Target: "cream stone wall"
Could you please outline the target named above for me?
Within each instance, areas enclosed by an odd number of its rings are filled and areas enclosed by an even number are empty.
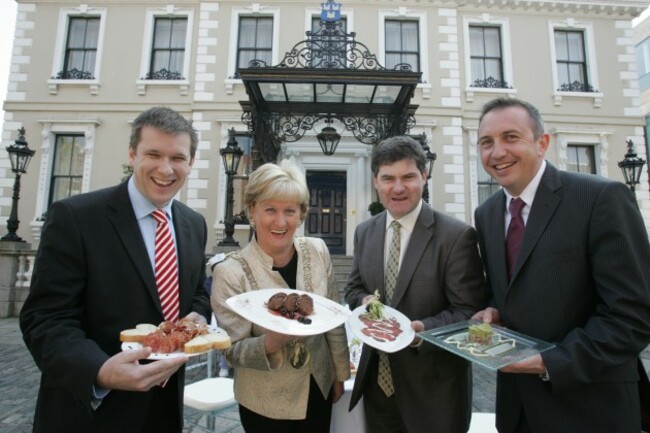
[[[213,233],[206,252],[212,251],[223,231],[226,180],[218,150],[226,144],[229,128],[244,132],[239,101],[248,99],[241,81],[233,78],[238,15],[274,16],[273,64],[277,64],[288,50],[305,37],[311,16],[319,11],[321,3],[292,0],[260,2],[183,0],[164,2],[149,0],[85,0],[84,4],[65,0],[19,1],[2,143],[3,148],[17,138],[17,128],[26,127],[29,146],[37,151],[23,179],[19,210],[20,236],[37,245],[51,175],[52,141],[56,132],[80,132],[86,136],[83,188],[86,192],[114,184],[122,177],[121,165],[126,162],[130,123],[142,110],[155,105],[171,106],[192,120],[199,133],[197,161],[179,199],[203,214]],[[415,0],[382,0],[341,2],[349,28],[384,64],[383,20],[390,18],[418,20],[423,80],[414,93],[413,103],[418,105],[414,134],[424,133],[437,157],[430,183],[431,202],[435,207],[471,224],[478,201],[476,132],[481,105],[497,96],[511,96],[528,100],[540,109],[552,138],[547,159],[561,168],[566,168],[568,144],[579,143],[595,146],[598,174],[622,181],[617,162],[624,157],[626,140],[643,143],[642,95],[638,91],[634,51],[635,35],[629,21],[648,5],[636,1],[502,2],[423,2]],[[354,226],[368,218],[367,205],[374,199],[369,164],[370,145],[359,143],[346,131],[335,156],[323,156],[312,132],[296,143],[284,143],[279,156],[292,159],[305,170],[341,169],[347,173],[347,253],[351,255]],[[161,82],[141,79],[146,68],[153,17],[177,14],[189,17],[187,56],[185,80]],[[66,16],[100,15],[102,22],[98,66],[95,80],[52,80],[60,64]],[[469,87],[467,28],[472,23],[499,25],[502,29],[505,77],[513,89],[482,89]],[[584,30],[592,80],[598,92],[591,93],[557,92],[554,79],[553,28],[558,27]],[[6,152],[0,152],[0,227],[4,227],[10,211],[13,179]],[[637,189],[637,197],[650,227],[650,198],[647,187]],[[249,227],[237,226],[236,238],[245,243]],[[646,158],[644,146],[637,146],[638,155]],[[642,185],[648,185],[647,169],[643,171]]]

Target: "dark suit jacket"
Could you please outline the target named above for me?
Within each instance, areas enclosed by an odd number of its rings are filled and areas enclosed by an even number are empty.
[[[72,197],[52,204],[49,210],[36,258],[29,295],[21,312],[20,323],[24,339],[42,373],[34,424],[34,432],[140,432],[144,430],[145,418],[155,398],[160,413],[173,414],[178,424],[169,426],[168,432],[180,432],[182,428],[182,394],[184,382],[184,370],[179,371],[164,389],[157,387],[147,393],[111,391],[96,410],[91,409],[91,398],[96,377],[101,365],[111,356],[120,351],[119,332],[141,323],[157,324],[163,321],[162,311],[149,258],[128,194],[126,182],[118,186]],[[180,309],[181,317],[195,311],[208,317],[210,313],[209,300],[203,286],[205,261],[206,227],[204,218],[178,201],[172,207],[179,262]]]
[[[499,373],[497,384],[497,427],[501,433],[512,432],[522,409],[533,433],[564,432],[640,432],[637,384],[637,356],[650,340],[650,248],[646,231],[634,195],[622,184],[596,176],[562,172],[548,164],[540,183],[529,215],[521,248],[510,284],[507,279],[505,253],[505,194],[500,190],[475,211],[480,248],[494,305],[499,311],[504,325],[512,329],[556,344],[556,348],[542,353],[551,381],[543,382],[535,375]]]
[[[423,204],[401,264],[391,305],[412,320],[420,320],[429,329],[468,319],[475,312],[485,306],[484,277],[473,228],[453,218],[433,210],[428,205]],[[410,433],[424,432],[466,432],[471,415],[471,372],[469,364],[465,360],[425,342],[416,350],[409,348],[388,355],[399,411]],[[357,226],[355,234],[353,268],[346,285],[346,301],[355,309],[364,297],[379,289],[384,300],[384,252],[386,211]],[[374,372],[378,357],[376,350],[364,345],[351,400],[351,408],[356,405],[364,391],[367,381],[377,381],[376,374],[368,374],[369,369]]]

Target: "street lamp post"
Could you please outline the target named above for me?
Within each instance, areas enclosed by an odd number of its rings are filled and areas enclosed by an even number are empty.
[[[14,144],[7,146],[6,150],[9,154],[12,172],[15,173],[15,180],[13,188],[12,205],[9,219],[7,221],[7,225],[8,233],[0,239],[0,241],[19,242],[26,242],[16,234],[19,226],[18,213],[18,206],[20,187],[20,179],[22,174],[26,173],[26,169],[35,151],[30,149],[25,139],[25,129],[20,127],[18,138]]]
[[[635,193],[635,185],[639,184],[639,181],[642,169],[646,161],[642,158],[637,156],[636,152],[634,150],[634,144],[631,139],[626,141],[628,148],[623,161],[617,162],[622,171],[625,179],[625,183],[629,186],[633,193]]]
[[[223,163],[227,178],[227,190],[225,216],[225,233],[226,237],[217,244],[220,246],[236,247],[240,244],[233,238],[234,230],[234,218],[233,214],[234,196],[233,178],[237,172],[240,160],[243,153],[235,138],[235,130],[233,128],[229,130],[229,139],[225,148],[220,149],[220,153]]]

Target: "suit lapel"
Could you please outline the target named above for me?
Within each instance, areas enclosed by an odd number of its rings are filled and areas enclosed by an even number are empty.
[[[490,208],[487,209],[487,217],[485,223],[485,231],[484,235],[485,239],[485,244],[489,246],[489,254],[493,255],[495,260],[499,265],[499,272],[495,275],[490,276],[493,287],[508,287],[505,233],[505,203],[506,197],[504,192],[500,191],[494,199],[490,201]]]
[[[373,292],[378,289],[380,294],[380,299],[385,301],[384,272],[384,247],[386,232],[386,211],[381,216],[375,219],[371,224],[368,229],[371,236],[369,236],[365,246],[365,254],[361,253],[369,259],[371,264],[368,268],[374,270],[377,262],[381,264],[369,277],[369,281],[373,284],[368,288]],[[376,259],[379,255],[379,260]]]
[[[191,287],[191,276],[182,264],[191,262],[187,256],[189,249],[192,245],[188,245],[190,239],[192,239],[191,234],[191,229],[189,225],[188,219],[183,217],[183,209],[174,202],[172,206],[173,219],[176,236],[176,241],[179,270],[179,297],[181,316],[183,311],[187,311],[183,307],[191,304],[194,293],[188,290],[180,290],[181,287]]]
[[[514,281],[519,271],[525,264],[528,258],[544,232],[561,200],[557,192],[561,185],[560,173],[551,164],[547,163],[547,167],[538,187],[525,229],[524,237],[511,279],[511,283]]]
[[[128,195],[127,183],[125,182],[116,188],[115,192],[108,202],[109,212],[108,216],[115,228],[116,232],[126,251],[133,263],[153,301],[162,315],[162,310],[155,282],[155,278],[146,247]]]
[[[422,208],[414,226],[407,248],[401,263],[397,279],[391,304],[392,307],[397,306],[405,294],[413,275],[414,275],[426,248],[430,241],[433,235],[435,220],[433,211],[427,204],[423,204]]]

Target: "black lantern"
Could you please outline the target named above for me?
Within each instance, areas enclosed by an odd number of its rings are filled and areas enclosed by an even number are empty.
[[[226,237],[217,244],[220,246],[230,246],[235,247],[240,245],[233,237],[234,231],[234,219],[233,215],[234,195],[233,178],[237,172],[240,160],[244,152],[239,147],[235,137],[235,131],[232,127],[229,131],[229,139],[225,148],[220,149],[220,154],[222,157],[223,163],[227,178],[227,188],[225,218],[225,233]]]
[[[341,135],[337,133],[336,129],[329,125],[325,126],[317,136],[318,141],[324,154],[329,156],[334,154],[339,143],[341,138]],[[329,124],[333,121],[330,119],[325,121]]]
[[[36,151],[29,149],[28,144],[25,139],[25,129],[20,127],[18,139],[13,144],[6,147],[7,153],[8,151],[12,170],[15,174],[15,180],[13,189],[12,204],[10,215],[7,224],[8,233],[0,239],[1,241],[24,242],[16,233],[19,226],[19,221],[17,216],[20,187],[20,180],[21,174],[24,174],[31,159]]]
[[[634,152],[634,145],[632,139],[626,141],[628,147],[624,160],[618,162],[618,166],[621,168],[626,183],[634,193],[635,189],[635,185],[639,184],[639,181],[642,169],[646,161],[642,158],[637,156],[636,152]]]

